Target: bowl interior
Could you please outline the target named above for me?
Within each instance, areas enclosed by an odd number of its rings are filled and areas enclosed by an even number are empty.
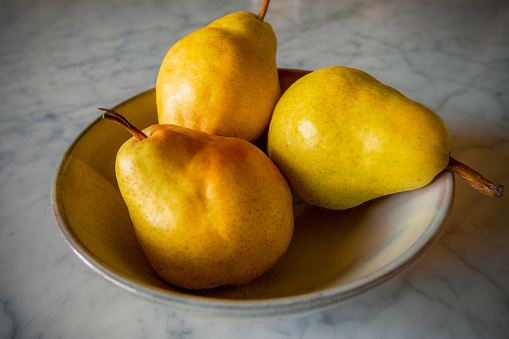
[[[122,287],[161,303],[184,308],[192,313],[219,305],[226,316],[243,316],[242,310],[269,308],[275,311],[279,307],[284,308],[286,313],[307,311],[311,308],[320,309],[351,297],[373,287],[400,272],[423,254],[438,236],[451,206],[454,186],[452,173],[443,172],[429,185],[420,189],[379,198],[347,211],[331,211],[298,202],[294,203],[295,221],[295,233],[288,251],[274,267],[253,283],[240,287],[193,291],[184,290],[167,284],[153,271],[136,239],[128,213],[117,186],[114,170],[115,157],[118,149],[131,135],[123,129],[109,121],[98,118],[73,143],[63,158],[55,177],[52,197],[55,216],[69,245],[81,259],[100,274]],[[134,125],[141,129],[157,122],[155,92],[152,88],[114,107]],[[283,90],[307,71],[280,70],[281,85]]]

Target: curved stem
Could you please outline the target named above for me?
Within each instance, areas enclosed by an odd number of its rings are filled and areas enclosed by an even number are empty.
[[[265,16],[269,5],[270,0],[264,0],[260,9],[260,11],[257,17],[259,20],[263,22]]]
[[[104,111],[107,113],[104,113],[102,117],[105,119],[112,121],[120,125],[128,130],[136,139],[140,141],[144,139],[149,138],[143,132],[134,126],[124,117],[118,113],[113,110],[104,108],[99,108],[96,110]]]
[[[460,176],[475,189],[481,193],[488,196],[495,197],[500,197],[503,195],[504,187],[485,178],[482,175],[466,165],[450,157],[448,165],[446,169]]]

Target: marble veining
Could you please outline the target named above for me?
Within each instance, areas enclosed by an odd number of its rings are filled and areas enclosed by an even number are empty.
[[[0,338],[434,338],[507,338],[509,333],[509,197],[494,199],[480,196],[458,178],[453,209],[446,229],[437,243],[423,259],[404,274],[365,295],[334,308],[302,318],[255,324],[223,322],[188,317],[139,298],[105,281],[83,264],[66,245],[54,220],[50,204],[51,182],[61,156],[80,131],[97,118],[96,107],[109,107],[154,86],[159,66],[168,48],[181,37],[229,12],[245,10],[257,12],[262,0],[196,0],[144,1],[50,0],[42,2],[1,0],[0,8]],[[273,25],[279,42],[277,58],[279,67],[315,69],[336,64],[360,68],[438,112],[448,124],[454,139],[453,152],[455,158],[472,166],[489,178],[509,186],[509,3],[505,0],[418,0],[409,2],[402,0],[272,0],[266,20]]]

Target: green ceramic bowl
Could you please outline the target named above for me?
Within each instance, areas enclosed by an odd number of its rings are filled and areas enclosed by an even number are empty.
[[[450,172],[443,172],[429,185],[420,189],[379,198],[347,211],[331,211],[296,202],[294,206],[295,216],[295,233],[288,251],[276,265],[253,283],[240,287],[190,291],[171,286],[159,278],[152,269],[137,242],[129,216],[116,184],[114,165],[117,150],[131,135],[121,127],[99,118],[77,137],[63,157],[55,176],[52,191],[53,210],[58,224],[71,249],[91,268],[101,276],[133,294],[192,316],[254,321],[264,321],[305,315],[332,307],[372,289],[402,272],[424,255],[441,233],[452,204],[454,189],[454,178]],[[114,108],[141,129],[157,122],[155,91],[152,89],[132,97]],[[307,71],[280,69],[280,81],[283,90]]]

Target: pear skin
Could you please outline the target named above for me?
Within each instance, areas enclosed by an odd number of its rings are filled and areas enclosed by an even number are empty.
[[[116,117],[114,121],[129,129],[135,135],[123,144],[118,152],[116,162],[116,174],[119,188],[128,209],[138,241],[155,271],[166,281],[178,287],[189,289],[206,289],[221,286],[233,286],[247,284],[260,276],[275,264],[287,249],[293,234],[293,217],[292,196],[286,180],[277,168],[264,153],[251,143],[239,138],[217,136],[175,125],[153,125],[141,131],[136,129],[126,121]]]
[[[293,84],[284,94],[275,109],[269,130],[268,141],[268,152],[271,158],[286,176],[295,194],[306,202],[330,209],[348,209],[380,196],[417,188],[427,184],[447,166],[452,142],[448,129],[440,117],[422,105],[405,97],[394,89],[381,83],[366,73],[355,69],[343,67],[329,67],[310,73]]]
[[[336,66],[318,70],[310,73],[298,80],[283,94],[276,107],[269,127],[267,148],[269,156],[286,177],[294,193],[305,202],[330,209],[344,210],[381,196],[411,190],[425,186],[441,171],[452,168],[450,155],[452,143],[452,138],[446,125],[439,115],[423,105],[406,97],[395,89],[382,83],[363,71],[346,67]]]
[[[232,13],[182,38],[169,49],[161,65],[156,82],[156,96],[159,124],[175,124],[216,135],[238,137],[254,143],[266,131],[275,105],[281,94],[276,61],[277,40],[271,25],[263,20],[266,9],[263,5],[259,15],[247,12]]]

